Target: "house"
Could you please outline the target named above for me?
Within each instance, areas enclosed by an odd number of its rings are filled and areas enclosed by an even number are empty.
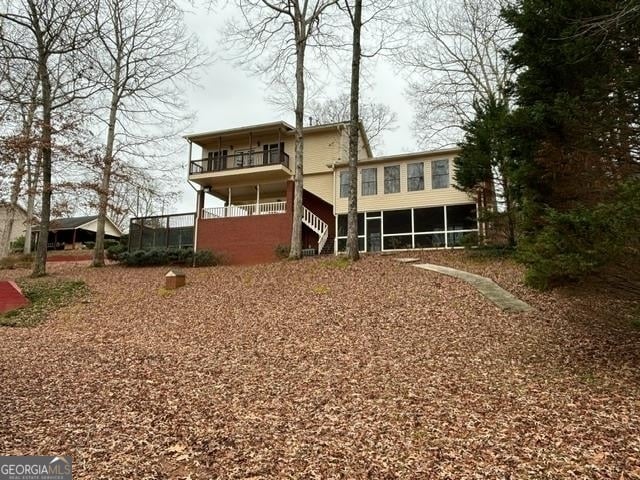
[[[28,215],[26,210],[22,206],[18,205],[14,212],[14,219],[9,236],[9,243],[13,244],[17,239],[25,234],[25,226],[27,223]],[[9,210],[10,204],[4,202],[0,202],[0,239],[5,238],[6,231],[9,227]]]
[[[198,186],[195,220],[194,248],[225,253],[232,263],[254,263],[274,260],[276,247],[289,245],[293,217],[295,146],[295,129],[282,121],[238,128],[187,135],[189,147],[189,180]],[[373,156],[365,134],[361,127],[359,143],[358,199],[360,247],[363,252],[388,251],[402,249],[456,247],[465,235],[477,233],[478,229],[475,200],[453,186],[453,161],[458,149],[430,151],[380,157]],[[349,180],[348,163],[348,123],[336,123],[305,127],[304,134],[303,248],[317,252],[342,252],[346,245],[347,192]],[[221,206],[205,208],[205,199],[208,195],[225,203]],[[192,145],[201,146],[204,158],[192,159]]]
[[[85,243],[95,243],[97,227],[97,215],[54,219],[50,220],[48,239],[48,249],[53,250],[67,250],[83,248]],[[105,225],[105,239],[117,239],[121,237],[122,233],[115,223],[107,217]],[[37,244],[39,232],[39,226],[35,226],[32,230],[34,235],[33,244]]]

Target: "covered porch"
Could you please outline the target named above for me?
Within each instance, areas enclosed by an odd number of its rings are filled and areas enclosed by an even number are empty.
[[[222,218],[282,214],[286,213],[288,209],[287,200],[288,190],[288,181],[273,182],[238,185],[223,187],[208,186],[200,191],[197,206],[200,220],[208,220]],[[223,204],[205,207],[206,194],[212,197],[219,203]]]

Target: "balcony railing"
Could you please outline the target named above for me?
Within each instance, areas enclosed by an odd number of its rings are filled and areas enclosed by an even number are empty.
[[[204,208],[202,211],[202,219],[211,219],[231,217],[240,217],[257,215],[281,214],[286,212],[286,201],[280,201],[278,202],[273,202],[256,204],[234,205],[222,207]]]
[[[269,150],[267,151],[255,151],[238,153],[230,155],[223,155],[220,157],[199,159],[190,161],[189,175],[204,173],[258,167],[272,165],[283,165],[288,168],[289,166],[289,155],[283,151],[277,150]]]

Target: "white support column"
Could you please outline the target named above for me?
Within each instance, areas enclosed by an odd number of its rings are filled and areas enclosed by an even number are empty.
[[[447,209],[446,204],[444,207],[443,205],[444,217],[444,225],[445,233],[444,231],[445,239],[445,248],[448,248],[448,234],[447,215]]]
[[[256,210],[255,214],[260,214],[260,186],[261,185],[257,184],[256,189],[257,193],[256,200]]]
[[[231,187],[229,187],[228,190],[227,208],[225,210],[225,216],[231,216],[229,215],[231,204],[232,199],[231,196]]]
[[[191,172],[192,151],[192,141],[190,140],[188,140],[188,160],[187,167],[188,165],[187,175],[189,178],[189,176]]]

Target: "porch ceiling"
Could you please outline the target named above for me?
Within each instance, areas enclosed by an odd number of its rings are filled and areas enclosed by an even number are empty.
[[[229,188],[231,188],[231,203],[246,202],[255,202],[257,198],[257,184],[255,185],[239,185],[231,187],[227,186],[223,188],[218,186],[214,186],[209,193],[214,196],[222,200],[226,201],[229,193]],[[260,184],[260,198],[265,200],[270,199],[286,200],[286,182],[274,182],[269,183]]]
[[[283,182],[291,178],[293,174],[291,170],[284,165],[280,164],[275,164],[243,169],[232,169],[213,172],[194,174],[189,176],[189,180],[204,187],[210,187],[213,189],[225,189],[251,185],[263,184],[277,182]]]

